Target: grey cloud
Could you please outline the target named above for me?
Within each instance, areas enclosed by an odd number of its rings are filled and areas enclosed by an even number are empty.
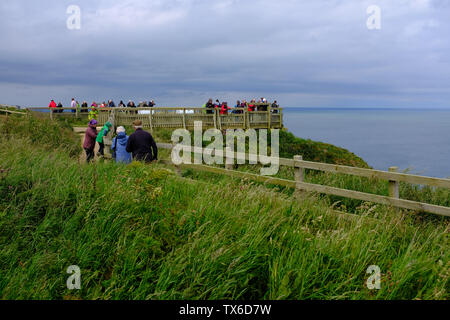
[[[449,107],[450,90],[448,86],[450,74],[449,48],[450,24],[448,20],[450,9],[446,1],[409,0],[347,1],[334,0],[311,1],[274,1],[264,0],[230,1],[98,1],[3,1],[0,5],[0,39],[4,47],[0,52],[0,102],[27,105],[46,105],[50,96],[58,96],[60,100],[68,101],[74,95],[87,100],[112,98],[116,100],[154,98],[161,104],[172,105],[183,103],[200,106],[206,96],[220,97],[229,101],[263,95],[277,98],[286,106],[352,106]],[[76,3],[82,8],[82,30],[72,31],[66,29],[66,6]],[[370,32],[366,27],[366,7],[377,3],[382,9],[382,30]],[[28,88],[29,94],[24,95],[24,88]]]

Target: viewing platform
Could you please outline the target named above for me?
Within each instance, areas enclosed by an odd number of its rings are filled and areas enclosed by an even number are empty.
[[[109,119],[114,119],[114,126],[126,125],[131,126],[134,120],[142,120],[144,128],[152,130],[155,128],[168,128],[175,129],[179,128],[194,129],[194,122],[202,121],[204,129],[215,128],[220,130],[233,129],[281,129],[283,126],[283,108],[272,108],[266,105],[262,109],[260,105],[256,105],[258,111],[249,111],[243,108],[229,110],[227,114],[220,114],[219,109],[209,109],[194,107],[163,107],[141,108],[97,108],[98,112],[96,118],[100,125],[104,125]],[[90,108],[84,112],[70,108],[59,108],[52,112],[47,108],[26,108],[35,115],[48,117],[52,119],[59,117],[88,118]]]

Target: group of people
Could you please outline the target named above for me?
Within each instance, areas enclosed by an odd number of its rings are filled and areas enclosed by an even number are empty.
[[[157,160],[158,155],[158,151],[156,143],[151,134],[143,130],[143,125],[141,120],[135,120],[133,124],[135,132],[129,136],[127,135],[124,127],[118,127],[116,131],[117,136],[113,139],[111,149],[113,156],[118,163],[131,163],[133,159],[137,161],[143,161],[147,163]],[[105,149],[104,138],[112,131],[112,124],[108,121],[98,133],[97,131],[98,120],[92,119],[89,123],[85,136],[83,147],[86,153],[86,159],[88,163],[94,160],[94,150],[97,143],[99,147],[97,154],[98,157],[104,157],[104,147]]]
[[[213,114],[218,109],[220,114],[227,114],[230,112],[234,114],[242,114],[246,109],[250,112],[261,111],[267,111],[270,105],[272,113],[278,113],[279,106],[276,100],[272,103],[268,102],[263,96],[259,100],[253,99],[249,102],[245,100],[238,100],[233,108],[229,107],[227,102],[221,102],[217,99],[214,103],[212,98],[202,106],[206,109],[206,114]],[[89,112],[89,120],[95,119],[97,118],[98,110],[104,108],[115,108],[116,106],[112,99],[105,103],[105,101],[99,105],[94,101],[90,106],[90,110],[87,102],[85,100],[80,106],[79,102],[72,98],[71,106],[72,110],[70,110],[74,113],[78,110],[81,112]],[[122,108],[151,108],[156,105],[153,99],[148,102],[141,102],[137,105],[131,100],[126,104],[121,100],[117,107]],[[62,113],[63,104],[60,101],[57,105],[54,100],[51,100],[49,107],[54,113]]]
[[[214,104],[213,99],[209,99],[207,103],[202,106],[205,108],[207,114],[211,114],[218,110],[220,114],[227,114],[230,112],[234,114],[242,114],[246,110],[251,112],[258,111],[267,111],[269,106],[271,107],[271,113],[278,113],[279,106],[276,100],[272,103],[270,103],[262,96],[260,100],[252,99],[249,103],[245,100],[238,100],[233,108],[229,107],[227,102],[221,102],[217,99]]]
[[[72,108],[71,112],[75,113],[77,109],[81,112],[89,112],[89,104],[85,101],[81,104],[72,97],[70,108]],[[90,106],[91,109],[104,108],[115,108],[116,106],[113,100],[107,100],[109,102],[103,101],[99,106],[94,100]],[[57,103],[52,99],[48,107],[55,113],[63,113],[63,106],[61,102]],[[137,107],[134,102],[130,100],[126,105],[121,100],[117,107],[122,108],[128,107],[131,108],[135,108]],[[154,100],[150,100],[149,102],[140,102],[138,107],[142,108],[153,107],[156,105]]]

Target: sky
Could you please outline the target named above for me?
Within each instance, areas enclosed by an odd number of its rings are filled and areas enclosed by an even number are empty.
[[[0,5],[0,104],[41,107],[47,106],[51,98],[68,106],[72,97],[80,101],[129,100],[139,101],[154,99],[159,107],[201,106],[210,98],[233,103],[238,99],[265,98],[278,101],[282,107],[359,107],[450,108],[450,1],[446,0],[243,0],[122,0],[70,0],[1,0]],[[366,11],[372,4],[380,8],[379,29],[368,28],[367,22],[373,22],[373,12]],[[80,8],[80,29],[67,28],[74,25],[73,12],[66,12],[71,4]]]

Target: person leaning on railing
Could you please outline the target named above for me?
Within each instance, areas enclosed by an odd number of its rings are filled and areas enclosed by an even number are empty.
[[[49,107],[52,113],[56,113],[57,109],[56,111],[57,106],[54,100],[50,100],[52,101],[50,102]]]
[[[88,113],[89,109],[88,111],[88,103],[85,101],[84,101],[81,106],[81,113]]]
[[[278,106],[276,99],[271,106],[272,110],[272,113],[277,114],[278,112],[279,104]]]
[[[249,103],[247,104],[248,108],[248,111],[252,112],[256,111],[256,100],[254,99]]]
[[[214,103],[213,105],[212,99],[209,99],[205,106],[206,110],[206,113],[209,114],[213,114],[214,112]]]
[[[223,102],[220,108],[220,113],[221,115],[225,115],[228,114],[228,110],[230,110],[232,109],[228,107],[227,102]]]

